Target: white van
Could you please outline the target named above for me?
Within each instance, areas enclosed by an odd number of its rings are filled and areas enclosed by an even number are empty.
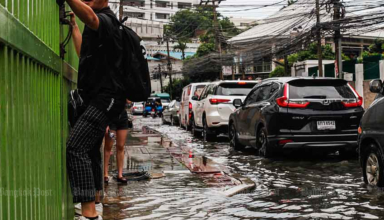
[[[191,99],[194,95],[198,98],[205,87],[208,83],[192,83],[187,86],[183,88],[181,99],[180,112],[179,119],[180,117],[180,127],[184,127],[188,130],[191,128],[190,119],[193,115],[193,109],[197,108],[196,107],[196,101]]]

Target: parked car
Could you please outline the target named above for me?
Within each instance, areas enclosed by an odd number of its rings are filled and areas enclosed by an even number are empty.
[[[190,122],[192,122],[190,120],[193,114],[193,111],[196,107],[196,101],[205,87],[208,83],[193,83],[186,86],[184,87],[182,92],[180,110],[179,119],[180,117],[180,127],[184,127],[188,130],[190,130],[192,126]],[[192,97],[195,97],[195,100],[192,99]]]
[[[370,106],[366,111],[361,121],[361,124],[358,130],[359,132],[359,156],[360,164],[362,168],[364,180],[366,184],[382,187],[384,186],[384,139],[384,97],[383,84],[381,80],[373,80],[370,84],[370,91],[377,94],[376,98]]]
[[[131,106],[132,110],[132,114],[134,115],[137,114],[142,114],[143,112],[144,102],[134,102],[132,108]]]
[[[236,149],[241,150],[247,145],[257,148],[262,156],[270,157],[284,149],[301,149],[305,148],[313,150],[317,149],[319,153],[326,153],[332,151],[338,151],[342,154],[347,154],[356,151],[358,135],[357,131],[360,120],[364,112],[362,105],[363,100],[358,94],[345,80],[329,78],[295,78],[288,77],[265,80],[251,91],[243,103],[241,99],[234,100],[234,106],[239,109],[230,115],[229,130],[230,145]]]
[[[221,133],[227,133],[228,129],[228,123],[230,114],[236,110],[232,103],[234,99],[238,99],[243,100],[246,96],[257,83],[256,81],[217,81],[206,85],[193,112],[193,115],[191,119],[192,129],[193,135],[199,135],[201,131],[205,141],[210,141]]]
[[[164,108],[163,113],[163,118],[162,116],[163,123],[170,123],[172,126],[176,124],[179,124],[179,118],[180,102],[173,100],[168,106]]]

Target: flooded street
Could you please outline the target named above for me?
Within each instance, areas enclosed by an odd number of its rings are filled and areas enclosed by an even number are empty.
[[[329,155],[325,157],[310,157],[306,154],[270,159],[265,159],[258,156],[255,150],[247,149],[243,152],[234,151],[229,146],[227,138],[223,137],[218,138],[216,142],[204,143],[199,139],[193,138],[191,134],[180,128],[162,124],[160,119],[156,119],[136,117],[135,125],[137,132],[143,126],[147,126],[159,132],[181,147],[185,146],[192,147],[195,155],[203,155],[226,168],[230,174],[238,174],[247,177],[256,183],[256,188],[250,192],[238,194],[232,197],[222,196],[220,188],[207,185],[202,178],[190,173],[182,172],[167,173],[164,178],[130,183],[126,186],[118,186],[112,182],[106,189],[106,199],[104,211],[104,219],[229,219],[384,219],[384,194],[377,189],[372,189],[363,184],[361,170],[356,159],[342,160],[336,155]],[[162,158],[154,158],[156,162],[151,169],[174,170],[182,171],[186,169],[177,162],[170,159],[171,163],[162,163]],[[150,149],[161,152],[161,145]],[[162,154],[158,154],[169,158],[169,154],[164,150]]]

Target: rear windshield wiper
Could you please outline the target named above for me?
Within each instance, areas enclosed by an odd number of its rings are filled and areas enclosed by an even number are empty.
[[[319,96],[313,95],[315,96],[306,96],[302,98],[315,99],[325,99],[328,97],[324,96]]]

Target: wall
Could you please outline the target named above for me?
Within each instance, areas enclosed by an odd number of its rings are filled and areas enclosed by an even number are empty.
[[[65,144],[68,133],[66,105],[68,91],[76,86],[77,73],[73,66],[77,66],[77,58],[70,44],[67,48],[68,53],[63,61],[59,56],[59,42],[66,36],[67,28],[59,25],[59,8],[53,0],[0,0],[0,163],[0,220],[13,220],[34,219],[38,220],[65,219],[73,219],[73,207],[71,194],[68,185],[65,166]]]

